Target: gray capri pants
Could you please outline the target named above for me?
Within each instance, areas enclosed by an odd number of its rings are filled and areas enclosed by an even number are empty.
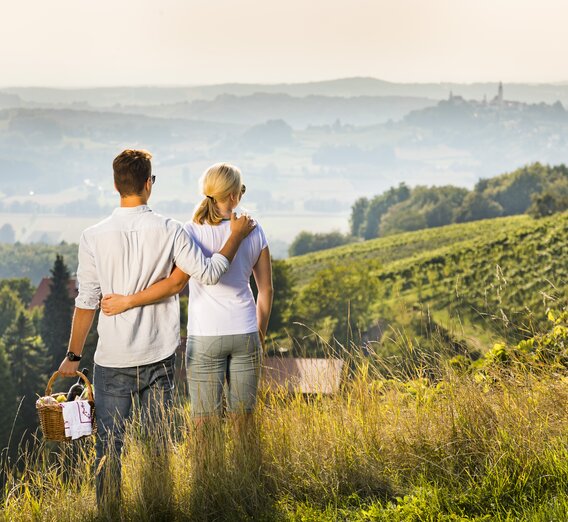
[[[192,416],[196,417],[216,415],[221,415],[223,410],[223,387],[227,381],[227,410],[232,413],[251,413],[255,406],[262,359],[262,347],[258,332],[244,334],[215,336],[200,336],[188,335],[186,357],[186,364]]]

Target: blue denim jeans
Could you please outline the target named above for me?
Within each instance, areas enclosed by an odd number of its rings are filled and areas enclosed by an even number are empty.
[[[142,366],[123,368],[113,368],[94,365],[95,412],[97,424],[96,453],[96,485],[97,503],[101,506],[111,495],[113,502],[120,498],[121,467],[120,463],[126,422],[130,418],[135,404],[140,407],[143,426],[149,431],[158,422],[164,422],[163,413],[171,406],[175,371],[175,353],[162,361]],[[105,462],[99,466],[104,456],[106,456]]]

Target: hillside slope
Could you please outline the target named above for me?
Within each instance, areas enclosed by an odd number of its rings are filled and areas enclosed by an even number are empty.
[[[336,262],[361,262],[367,260],[377,261],[384,265],[403,259],[407,259],[424,252],[429,252],[445,246],[456,246],[463,242],[514,228],[533,221],[526,215],[513,217],[494,219],[420,230],[412,232],[403,233],[320,251],[300,256],[293,257],[287,260],[297,284],[301,286],[310,281],[318,271]]]
[[[390,324],[400,323],[401,309],[416,310],[448,328],[458,325],[462,335],[485,340],[489,338],[486,334],[492,332],[502,338],[513,340],[527,336],[545,320],[547,309],[565,307],[568,294],[568,264],[565,256],[568,251],[568,212],[540,220],[520,216],[475,222],[403,234],[345,246],[288,260],[299,291],[305,293],[318,278],[318,271],[333,266],[355,267],[380,281],[374,305],[376,318],[386,319]]]

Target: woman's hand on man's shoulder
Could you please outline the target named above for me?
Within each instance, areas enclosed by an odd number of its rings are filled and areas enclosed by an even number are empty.
[[[242,214],[239,218],[234,211],[231,215],[230,229],[232,233],[239,234],[243,239],[247,237],[256,227],[256,222],[252,217],[247,214]]]

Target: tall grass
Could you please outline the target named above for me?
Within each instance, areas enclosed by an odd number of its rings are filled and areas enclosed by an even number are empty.
[[[91,442],[55,447],[40,443],[34,448],[22,449],[19,470],[10,469],[4,496],[2,518],[12,521],[46,520],[69,521],[110,520],[437,520],[568,520],[568,376],[549,370],[529,371],[522,366],[472,373],[446,369],[434,379],[419,376],[411,380],[384,377],[384,372],[368,358],[359,357],[349,366],[351,375],[337,395],[305,397],[262,391],[252,430],[246,438],[231,419],[208,426],[206,432],[193,429],[187,405],[181,401],[169,414],[169,421],[146,434],[137,417],[129,426],[123,458],[123,511],[97,515],[94,493],[94,456]]]

